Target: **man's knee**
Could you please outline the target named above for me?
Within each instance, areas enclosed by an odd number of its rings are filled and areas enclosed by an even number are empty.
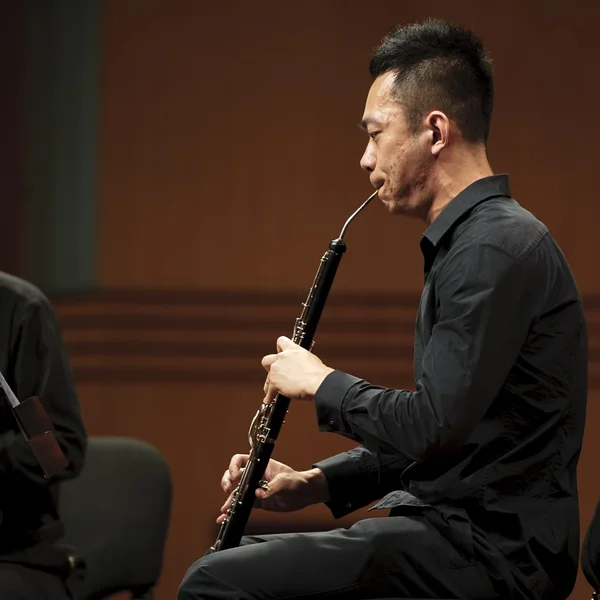
[[[226,553],[208,553],[192,564],[186,573],[180,585],[177,596],[178,600],[217,600],[233,598],[237,590],[225,580],[225,575],[228,571]]]
[[[178,600],[191,600],[200,598],[199,592],[200,592],[206,582],[202,580],[206,579],[206,571],[203,567],[203,562],[205,562],[206,556],[204,556],[191,565],[185,574],[180,585],[177,596]]]

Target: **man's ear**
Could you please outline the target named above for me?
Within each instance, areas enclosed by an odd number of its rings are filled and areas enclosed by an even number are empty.
[[[425,125],[430,137],[431,153],[435,156],[439,156],[440,152],[448,145],[450,132],[450,123],[448,118],[442,111],[433,111],[427,115]]]

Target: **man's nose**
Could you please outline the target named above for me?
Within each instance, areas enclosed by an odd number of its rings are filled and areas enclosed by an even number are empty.
[[[376,162],[375,158],[375,154],[370,150],[370,143],[365,150],[360,160],[360,164],[361,168],[368,172],[372,172],[375,168]]]

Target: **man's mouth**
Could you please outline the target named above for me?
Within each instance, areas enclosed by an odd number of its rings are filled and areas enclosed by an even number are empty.
[[[382,197],[381,193],[383,190],[384,186],[384,182],[379,182],[373,186],[379,191],[378,196],[380,199],[380,200],[384,201],[384,199]]]

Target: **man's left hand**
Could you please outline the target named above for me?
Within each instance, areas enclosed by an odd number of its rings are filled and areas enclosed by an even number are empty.
[[[328,367],[315,355],[295,343],[287,337],[283,336],[278,338],[277,343],[278,353],[265,356],[261,363],[268,373],[264,388],[265,394],[264,403],[271,403],[279,392],[290,399],[307,400],[312,400],[325,377],[334,370]]]

